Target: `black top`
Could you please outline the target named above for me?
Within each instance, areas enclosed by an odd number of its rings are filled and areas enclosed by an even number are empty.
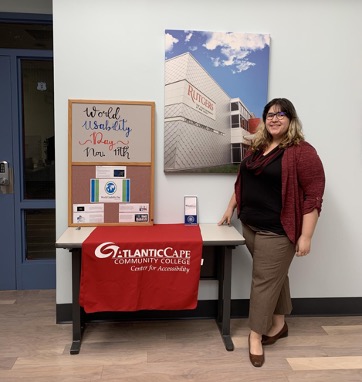
[[[269,231],[278,234],[285,235],[280,219],[282,204],[281,175],[281,169],[282,155],[278,155],[265,166],[260,174],[256,175],[254,170],[247,170],[245,161],[242,162],[240,167],[242,188],[241,193],[241,206],[240,219],[243,223],[264,231]],[[266,155],[273,155],[274,150]]]

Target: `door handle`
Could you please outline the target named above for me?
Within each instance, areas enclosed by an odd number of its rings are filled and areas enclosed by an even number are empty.
[[[13,187],[13,169],[8,165],[10,164],[6,161],[0,161],[0,194],[11,194],[14,192]]]
[[[0,161],[0,185],[9,185],[9,163],[6,161]]]

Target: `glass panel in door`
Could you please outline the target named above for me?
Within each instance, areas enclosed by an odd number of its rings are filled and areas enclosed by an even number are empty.
[[[50,200],[55,199],[54,113],[53,62],[49,60],[33,59],[21,59],[22,105],[23,109],[22,120],[23,187],[23,201]],[[55,259],[55,210],[44,208],[40,205],[36,209],[30,202],[31,208],[23,208],[23,224],[25,236],[25,260],[31,261],[49,259]]]
[[[54,131],[54,108],[53,69],[53,62],[44,60],[21,60],[22,86],[23,110],[23,146],[24,170],[24,199],[55,199],[55,194]]]

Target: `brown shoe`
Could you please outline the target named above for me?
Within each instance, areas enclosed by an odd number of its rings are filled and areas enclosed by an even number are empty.
[[[250,333],[248,338],[249,352],[249,357],[251,364],[255,367],[261,367],[264,363],[265,359],[264,354],[264,350],[262,355],[257,355],[251,354],[250,349]]]
[[[285,321],[283,328],[275,335],[273,336],[262,335],[262,345],[270,345],[275,343],[278,339],[287,337],[288,335],[288,327],[286,323]]]

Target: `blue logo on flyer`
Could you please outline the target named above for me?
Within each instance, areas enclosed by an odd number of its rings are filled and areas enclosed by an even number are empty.
[[[187,222],[190,223],[194,223],[195,219],[194,216],[191,215],[187,217]]]
[[[185,218],[185,224],[197,224],[197,215],[186,215]]]
[[[115,194],[116,190],[117,190],[117,186],[116,185],[113,181],[110,181],[105,184],[105,190],[108,195],[112,195]]]

